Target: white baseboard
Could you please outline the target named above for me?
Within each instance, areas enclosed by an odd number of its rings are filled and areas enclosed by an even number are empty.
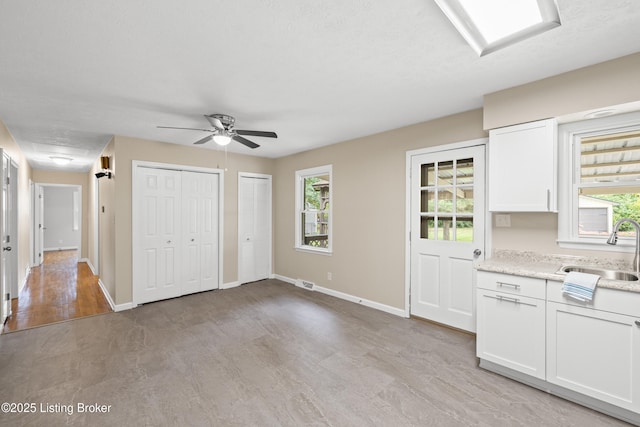
[[[79,262],[83,262],[87,264],[91,271],[93,275],[97,275],[96,271],[90,260],[87,258],[81,258],[77,261]]]
[[[31,268],[30,266],[27,266],[25,270],[25,275],[24,279],[20,285],[19,284],[18,292],[18,296],[20,293],[26,285],[30,276]]]
[[[401,317],[408,318],[407,314],[405,310],[362,298],[338,291],[320,286],[314,284],[313,290],[331,296],[351,302],[359,304],[385,312],[391,314]],[[291,278],[279,275],[275,275],[276,279],[292,284],[296,286],[299,281]]]
[[[98,283],[100,287],[103,294],[107,300],[112,310],[115,311],[115,304],[105,286],[102,281],[98,278]]]
[[[72,247],[62,247],[44,248],[43,250],[44,252],[53,251],[73,250],[77,250],[80,249],[76,246]]]
[[[239,281],[233,281],[235,282],[224,283],[218,288],[222,290],[226,289],[229,289],[240,286],[240,285]]]
[[[135,308],[134,304],[132,302],[128,303],[115,305],[114,310],[116,312],[118,312],[128,310]]]

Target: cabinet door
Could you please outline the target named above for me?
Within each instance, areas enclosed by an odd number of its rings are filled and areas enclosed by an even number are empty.
[[[547,309],[548,332],[547,339],[547,381],[636,412],[640,412],[640,326],[635,322],[639,319],[628,316],[570,305],[548,302]]]
[[[508,212],[557,212],[556,192],[557,180],[557,125],[555,119],[546,120],[492,130],[490,132],[488,173],[489,177],[489,211]]]
[[[493,362],[500,365],[541,379],[545,379],[545,301],[521,296],[479,289],[477,293],[477,356],[482,359]]]

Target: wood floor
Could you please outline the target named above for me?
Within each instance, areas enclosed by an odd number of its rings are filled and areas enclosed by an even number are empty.
[[[267,280],[230,289],[212,291],[144,305],[134,309],[76,320],[0,336],[0,402],[35,403],[38,409],[35,413],[0,413],[0,425],[143,426],[475,426],[483,427],[546,426],[580,427],[625,426],[623,422],[478,368],[474,336],[422,321],[402,318],[315,292],[304,290],[277,280]],[[103,405],[104,413],[77,410],[87,404]],[[52,411],[40,411],[41,404]]]
[[[10,332],[83,317],[111,312],[111,308],[100,289],[98,283],[98,276],[94,276],[86,263],[78,261],[77,251],[73,250],[65,251],[49,251],[45,252],[43,264],[36,268],[32,268],[26,284],[17,298],[12,300],[12,314],[5,324],[3,332]]]

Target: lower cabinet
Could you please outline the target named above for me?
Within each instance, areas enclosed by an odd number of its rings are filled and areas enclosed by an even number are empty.
[[[547,381],[552,383],[614,405],[636,412],[640,412],[640,321],[633,317],[590,308],[554,302],[547,302],[547,355]]]
[[[477,357],[482,359],[481,366],[640,426],[640,293],[598,287],[592,302],[580,302],[562,294],[562,282],[499,273],[479,271],[477,278]]]
[[[519,296],[482,289],[477,289],[477,357],[541,379],[545,379],[545,301],[543,300]]]

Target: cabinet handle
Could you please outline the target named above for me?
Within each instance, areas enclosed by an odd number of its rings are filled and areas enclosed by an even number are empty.
[[[550,189],[547,189],[547,211],[550,211],[551,209],[550,205],[551,193]]]
[[[516,284],[514,284],[503,282],[496,282],[496,283],[499,287],[503,287],[507,286],[512,287],[516,290],[518,290],[520,289],[520,285]]]
[[[517,298],[507,297],[500,295],[496,296],[488,295],[485,294],[484,296],[490,298],[495,299],[501,302],[510,302],[519,305],[525,305],[535,307],[538,305],[534,304],[526,303],[521,301]]]
[[[640,320],[635,320],[635,324],[640,327]]]

